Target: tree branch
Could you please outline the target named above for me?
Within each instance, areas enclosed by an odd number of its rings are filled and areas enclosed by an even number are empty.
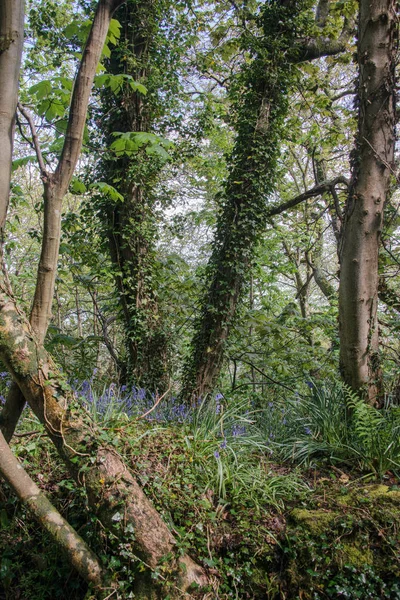
[[[76,78],[72,95],[68,122],[64,144],[59,162],[54,176],[62,191],[61,196],[65,194],[71,180],[81,150],[86,119],[88,103],[97,67],[101,57],[111,18],[113,13],[126,0],[100,0],[97,7],[92,26],[83,53],[82,58]]]
[[[337,184],[342,183],[349,187],[349,182],[347,178],[343,176],[339,176],[331,181],[324,182],[318,185],[288,201],[275,207],[271,207],[266,213],[267,218],[277,215],[281,214],[287,210],[296,206],[302,202],[310,198],[318,196],[327,191],[334,188]]]
[[[41,174],[42,180],[47,180],[49,174],[46,167],[41,150],[39,141],[35,125],[32,116],[21,103],[18,102],[17,107],[20,112],[26,119],[28,123],[31,132],[32,138],[33,147],[35,151],[39,165],[40,170]]]
[[[14,455],[0,432],[0,472],[20,500],[28,509],[56,543],[68,557],[71,563],[84,579],[99,589],[102,584],[102,569],[97,558],[84,541],[62,516],[38,487],[23,468]]]

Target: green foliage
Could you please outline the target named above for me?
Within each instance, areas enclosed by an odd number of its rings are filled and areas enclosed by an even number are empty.
[[[145,147],[146,154],[157,156],[163,162],[171,158],[166,150],[173,148],[173,142],[152,133],[142,132],[128,132],[124,133],[120,132],[114,132],[113,135],[117,139],[111,144],[110,149],[118,156],[133,156],[140,148]]]
[[[256,424],[256,413],[246,400],[228,404],[220,399],[216,401],[203,401],[194,412],[190,435],[185,438],[186,445],[194,454],[197,462],[202,465],[207,484],[225,502],[228,496],[239,499],[245,495],[259,503],[267,501],[271,504],[279,504],[283,496],[289,496],[299,488],[295,479],[284,477],[274,476],[268,470],[265,458],[271,454],[271,449]],[[264,460],[260,460],[260,454],[264,456]]]
[[[399,440],[400,412],[397,406],[391,406],[382,412],[371,406],[339,383],[320,385],[310,382],[311,390],[307,395],[289,400],[282,404],[280,409],[272,404],[263,414],[261,421],[265,431],[270,438],[272,446],[285,461],[294,461],[303,465],[316,464],[321,461],[327,461],[332,464],[340,464],[357,465],[359,469],[382,476],[388,471],[400,469],[400,445]]]

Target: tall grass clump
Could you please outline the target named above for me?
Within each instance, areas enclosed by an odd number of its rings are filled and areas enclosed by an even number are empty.
[[[269,410],[264,410],[261,421],[265,434],[281,459],[304,465],[326,461],[336,464],[340,463],[355,466],[364,471],[372,472],[381,476],[388,470],[400,470],[400,408],[396,406],[388,406],[381,410],[367,404],[357,395],[349,390],[344,384],[336,383],[317,384],[309,382],[310,392],[306,395],[289,399],[282,407],[271,405]]]
[[[295,474],[283,477],[273,472],[270,467],[273,451],[270,444],[259,427],[258,416],[259,411],[252,408],[248,400],[236,400],[232,398],[227,401],[218,393],[215,399],[204,400],[193,411],[189,424],[189,432],[185,439],[187,446],[192,449],[207,486],[216,490],[223,501],[228,497],[243,497],[254,501],[279,505],[282,499],[298,492],[302,487]]]

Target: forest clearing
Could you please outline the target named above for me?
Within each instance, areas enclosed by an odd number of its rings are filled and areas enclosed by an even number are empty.
[[[0,600],[179,599],[227,600],[400,599],[400,239],[398,147],[399,4],[394,0],[177,0],[0,0]]]

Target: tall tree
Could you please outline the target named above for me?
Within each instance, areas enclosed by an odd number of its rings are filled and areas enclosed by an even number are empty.
[[[370,403],[378,405],[381,389],[381,375],[379,353],[379,329],[377,315],[378,291],[378,259],[380,240],[383,224],[383,211],[394,172],[394,159],[396,108],[395,103],[395,75],[396,53],[398,48],[397,5],[396,0],[361,0],[358,27],[358,46],[357,55],[359,71],[358,88],[358,132],[352,158],[352,179],[345,214],[340,251],[340,280],[339,303],[340,338],[341,343],[340,362],[344,380],[355,391],[361,390]]]
[[[62,202],[70,184],[81,150],[86,120],[87,108],[98,63],[101,57],[113,13],[125,0],[100,0],[85,47],[72,94],[68,121],[62,150],[54,173],[48,170],[44,161],[33,120],[27,111],[20,105],[20,109],[30,125],[32,136],[32,142],[35,148],[43,186],[44,214],[43,236],[35,290],[30,319],[34,331],[41,344],[44,341],[51,315],[58,261],[61,231]],[[11,439],[25,402],[17,386],[12,385],[0,418],[2,432],[7,440]],[[10,98],[10,112],[13,98]]]
[[[107,65],[111,83],[120,81],[120,85],[113,85],[101,92],[101,129],[106,143],[114,149],[112,153],[104,156],[100,162],[97,175],[112,185],[120,195],[117,201],[105,196],[98,199],[97,205],[108,240],[125,331],[125,344],[127,349],[122,376],[153,390],[165,388],[168,380],[167,355],[167,336],[158,305],[155,272],[155,251],[156,229],[155,205],[157,201],[156,186],[166,155],[165,149],[156,143],[155,126],[165,110],[160,96],[167,82],[174,88],[174,73],[168,63],[169,57],[160,23],[171,10],[170,2],[164,0],[150,1],[129,0],[116,15],[122,27],[119,43],[113,50]]]
[[[288,109],[288,93],[294,81],[294,64],[343,51],[348,33],[346,20],[339,38],[333,41],[324,35],[323,27],[326,23],[326,2],[320,2],[316,16],[317,32],[313,31],[316,37],[309,34],[313,30],[310,11],[311,3],[273,0],[263,7],[258,18],[259,37],[246,31],[243,40],[244,50],[252,55],[252,62],[241,69],[230,90],[234,114],[233,123],[237,136],[229,162],[229,174],[219,201],[220,205],[212,253],[207,269],[207,290],[202,302],[201,313],[196,323],[191,355],[186,366],[183,396],[189,400],[208,393],[213,387],[221,369],[225,347],[243,289],[248,277],[259,236],[265,226],[267,211],[266,197],[273,191],[279,144],[282,134],[282,125]]]

